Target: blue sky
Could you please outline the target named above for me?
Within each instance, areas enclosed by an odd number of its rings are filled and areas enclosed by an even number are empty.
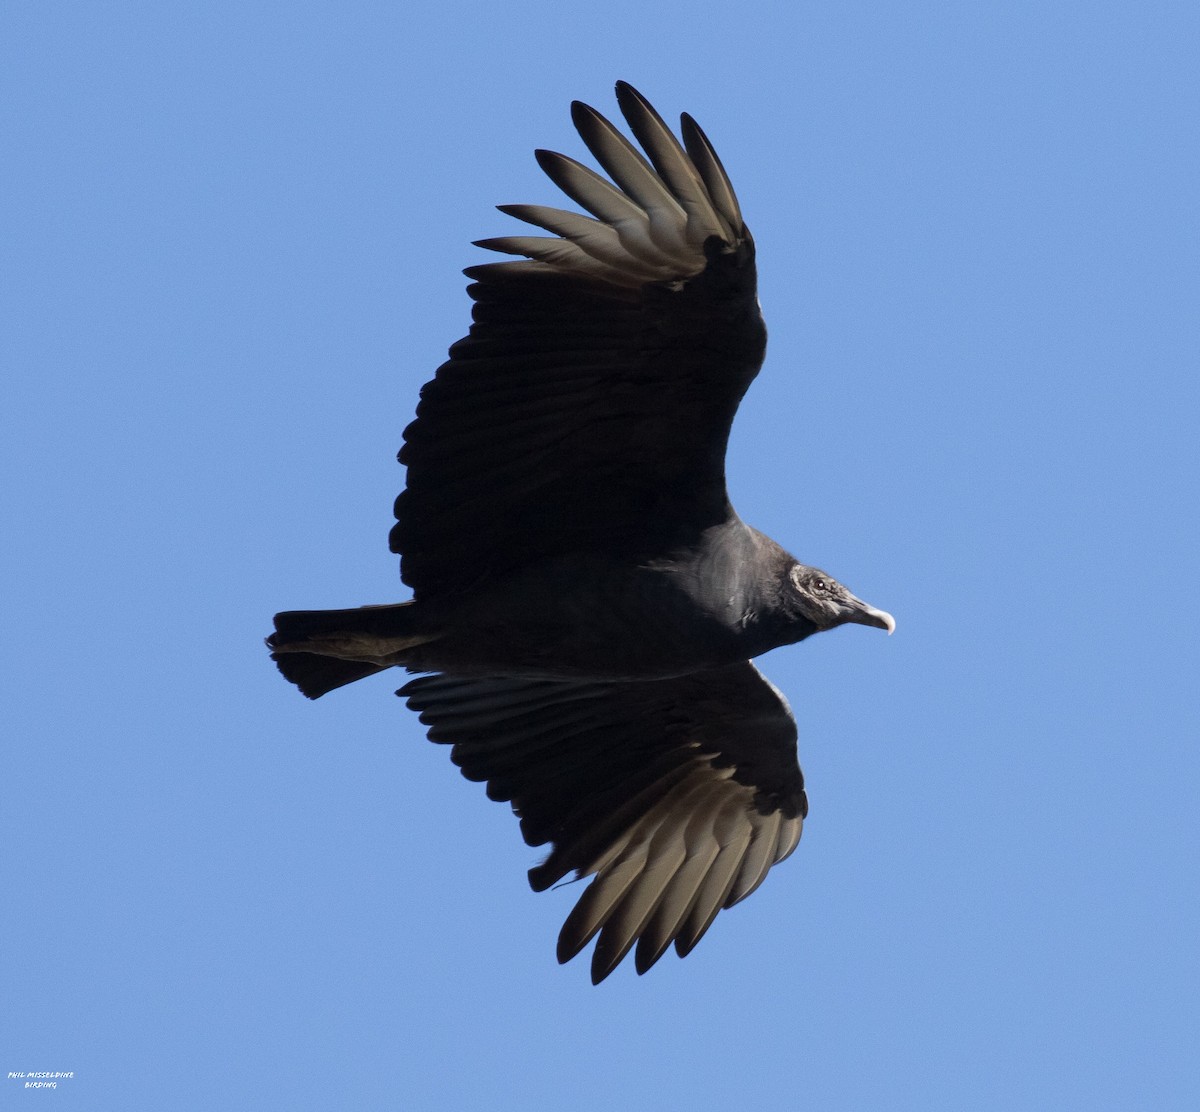
[[[1192,1109],[1200,1105],[1198,594],[1198,11],[1193,4],[632,4],[329,4],[12,2],[2,18],[5,405],[0,409],[6,603],[0,950],[0,1105],[68,1109],[702,1109],[760,1105],[835,1110]],[[610,112],[614,79],[634,82],[669,119],[691,111],[722,153],[757,241],[770,352],[735,426],[728,477],[741,515],[899,619],[894,638],[852,627],[770,655],[761,665],[793,702],[813,810],[798,852],[688,957],[590,986],[585,959],[557,967],[553,941],[576,892],[530,893],[523,872],[538,860],[506,810],[462,779],[381,677],[309,704],[279,678],[260,645],[273,611],[404,598],[385,539],[402,472],[393,458],[419,389],[469,321],[460,268],[483,259],[469,241],[516,229],[492,204],[557,201],[531,157],[539,145],[581,155],[566,109],[576,96]],[[54,1094],[32,1093],[6,1073],[75,1071]]]

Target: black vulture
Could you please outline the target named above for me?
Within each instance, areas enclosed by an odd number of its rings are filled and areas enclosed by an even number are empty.
[[[756,296],[754,246],[727,175],[706,136],[687,114],[681,118],[682,145],[638,91],[618,82],[616,100],[644,155],[598,112],[579,101],[572,105],[573,124],[611,181],[564,155],[538,150],[537,161],[555,184],[592,216],[536,205],[503,205],[500,210],[552,234],[481,240],[481,247],[524,258],[470,267],[473,325],[424,389],[398,459],[408,468],[390,537],[412,600],[343,610],[280,612],[268,644],[282,673],[310,698],[392,666],[420,674],[399,691],[470,780],[485,781],[490,798],[511,802],[527,844],[552,848],[528,878],[539,892],[568,876],[595,876],[561,929],[558,960],[573,958],[597,934],[591,979],[602,981],[636,944],[636,971],[645,972],[672,944],[682,957],[694,947],[719,912],[746,897],[796,847],[807,808],[793,716],[783,696],[750,662],[761,653],[848,622],[894,630],[894,621],[739,519],[727,496],[723,460],[734,411],[764,359],[765,331]]]

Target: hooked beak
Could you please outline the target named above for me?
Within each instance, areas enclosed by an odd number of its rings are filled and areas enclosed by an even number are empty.
[[[890,635],[894,632],[896,625],[895,620],[891,614],[873,607],[853,595],[849,595],[840,605],[841,621],[876,627],[883,629]]]

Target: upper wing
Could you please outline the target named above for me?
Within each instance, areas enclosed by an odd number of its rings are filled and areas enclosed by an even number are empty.
[[[487,781],[490,798],[511,801],[529,845],[553,844],[549,858],[529,873],[533,889],[544,890],[574,870],[579,877],[597,874],[562,927],[557,950],[560,962],[574,957],[599,932],[592,962],[593,983],[606,978],[636,942],[636,971],[645,973],[673,942],[680,957],[691,951],[720,911],[746,897],[761,883],[771,866],[790,854],[799,840],[808,805],[796,756],[796,726],[784,698],[748,661],[684,677],[644,682],[566,682],[434,675],[413,679],[399,692],[429,727],[429,740],[453,745],[452,757],[469,780]]]
[[[402,556],[402,576],[417,594],[453,590],[540,558],[579,550],[651,554],[682,543],[730,514],[724,483],[724,450],[736,407],[761,364],[766,336],[756,300],[753,244],[722,166],[696,123],[682,118],[683,147],[639,93],[621,82],[616,88],[620,106],[647,158],[591,107],[573,104],[574,125],[615,185],[563,155],[539,150],[537,159],[556,185],[596,217],[533,205],[503,206],[503,210],[560,237],[515,236],[481,242],[484,247],[529,258],[471,267],[474,324],[425,388],[399,458],[408,467],[407,488],[397,499],[390,547]]]

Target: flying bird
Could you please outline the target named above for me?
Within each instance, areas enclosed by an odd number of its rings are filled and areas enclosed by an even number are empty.
[[[419,674],[398,691],[470,781],[486,781],[490,798],[511,803],[528,845],[551,847],[528,880],[540,892],[569,876],[593,877],[561,929],[557,958],[568,961],[596,938],[590,973],[599,984],[634,947],[637,973],[645,972],[673,945],[680,957],[690,953],[720,911],[746,898],[797,845],[807,808],[794,719],[785,699],[750,659],[849,622],[893,631],[895,621],[740,519],[727,495],[723,460],[734,412],[763,361],[766,335],[756,296],[754,246],[726,172],[701,128],[685,113],[678,140],[645,98],[622,81],[616,100],[641,151],[595,109],[575,101],[572,121],[607,178],[565,155],[539,150],[536,160],[556,186],[590,215],[537,205],[504,205],[501,211],[550,234],[485,239],[477,245],[514,257],[468,268],[474,322],[424,388],[398,458],[408,468],[390,536],[411,600],[342,610],[280,612],[268,644],[282,674],[310,698],[391,667]]]

